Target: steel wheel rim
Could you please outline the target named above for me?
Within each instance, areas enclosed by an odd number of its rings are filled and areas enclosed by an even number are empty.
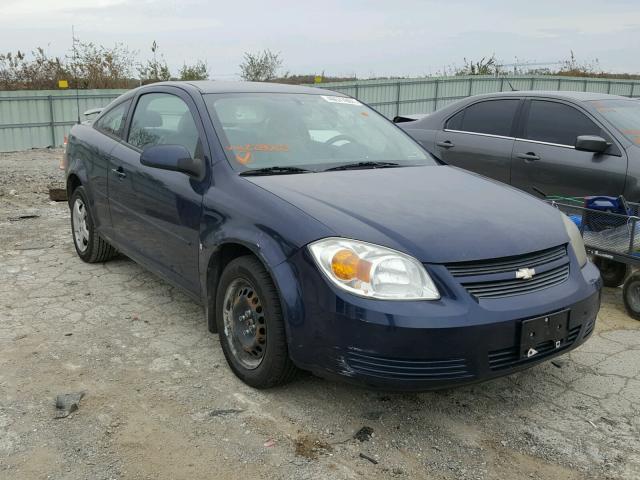
[[[74,239],[76,246],[80,252],[85,252],[88,247],[90,234],[87,225],[87,212],[85,204],[81,198],[77,198],[74,203],[72,211],[72,220]]]
[[[250,282],[242,278],[237,278],[226,289],[223,305],[224,334],[231,353],[243,368],[250,370],[256,369],[262,362],[266,350],[267,334],[264,307],[255,289]]]
[[[629,284],[627,288],[627,293],[626,295],[628,304],[634,312],[640,312],[640,281],[634,281]]]

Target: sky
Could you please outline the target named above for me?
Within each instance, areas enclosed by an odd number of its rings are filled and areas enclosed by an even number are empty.
[[[72,24],[80,41],[112,46],[119,42],[136,51],[143,60],[151,56],[150,46],[154,40],[173,71],[198,59],[206,61],[212,78],[236,79],[244,53],[269,49],[279,53],[284,62],[282,72],[364,77],[397,75],[410,76],[436,74],[455,65],[461,66],[466,58],[476,60],[494,54],[502,63],[529,62],[555,62],[568,58],[572,49],[579,61],[590,62],[597,58],[602,69],[614,72],[640,73],[640,0],[539,0],[535,1],[469,0],[430,1],[421,0],[317,0],[262,0],[0,0],[0,51],[30,51],[40,46],[53,56],[64,56],[70,49]]]

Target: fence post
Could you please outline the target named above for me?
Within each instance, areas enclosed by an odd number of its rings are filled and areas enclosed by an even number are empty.
[[[533,76],[532,76],[530,80],[530,89],[528,90],[533,90],[534,88],[534,82],[535,80]]]
[[[635,81],[633,84],[632,82],[632,85],[630,97],[633,98],[634,98],[634,94],[635,88],[637,84]]]
[[[472,78],[469,78],[469,86],[468,95],[466,96],[471,96],[472,92],[473,80]]]
[[[51,147],[55,147],[56,146],[55,135],[55,123],[54,114],[53,103],[53,99],[51,95],[49,95],[48,98],[50,114],[50,118],[51,140]]]
[[[501,77],[500,86],[500,92],[504,91],[504,77]]]
[[[401,88],[401,83],[399,80],[397,83],[397,89],[396,108],[396,116],[399,116],[400,114],[400,108]]]
[[[439,87],[439,81],[437,78],[435,81],[434,106],[433,112],[434,111],[436,111],[438,107],[438,103]]]
[[[355,98],[359,100],[359,94],[358,83],[356,83],[355,86]]]
[[[610,94],[611,90],[611,80],[608,81],[608,86],[607,93]]]

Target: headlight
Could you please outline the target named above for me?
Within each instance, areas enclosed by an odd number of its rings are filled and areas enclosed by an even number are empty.
[[[569,217],[562,213],[562,218],[568,235],[570,239],[570,243],[577,258],[581,268],[587,263],[587,256],[583,240],[579,230],[573,221]]]
[[[320,269],[333,284],[353,294],[371,298],[393,300],[436,300],[440,298],[439,292],[421,263],[409,256],[394,250],[360,241],[338,238],[327,238],[310,244],[309,249]]]

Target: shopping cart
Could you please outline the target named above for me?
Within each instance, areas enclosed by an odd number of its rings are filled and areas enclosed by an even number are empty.
[[[634,267],[640,267],[640,204],[628,202],[622,197],[593,196],[589,197],[569,197],[553,196],[546,199],[550,204],[563,212],[574,222],[581,232],[587,252],[600,270],[604,285],[610,287],[618,287],[623,284],[623,297],[625,308],[631,317],[640,320],[640,272],[632,272]]]

